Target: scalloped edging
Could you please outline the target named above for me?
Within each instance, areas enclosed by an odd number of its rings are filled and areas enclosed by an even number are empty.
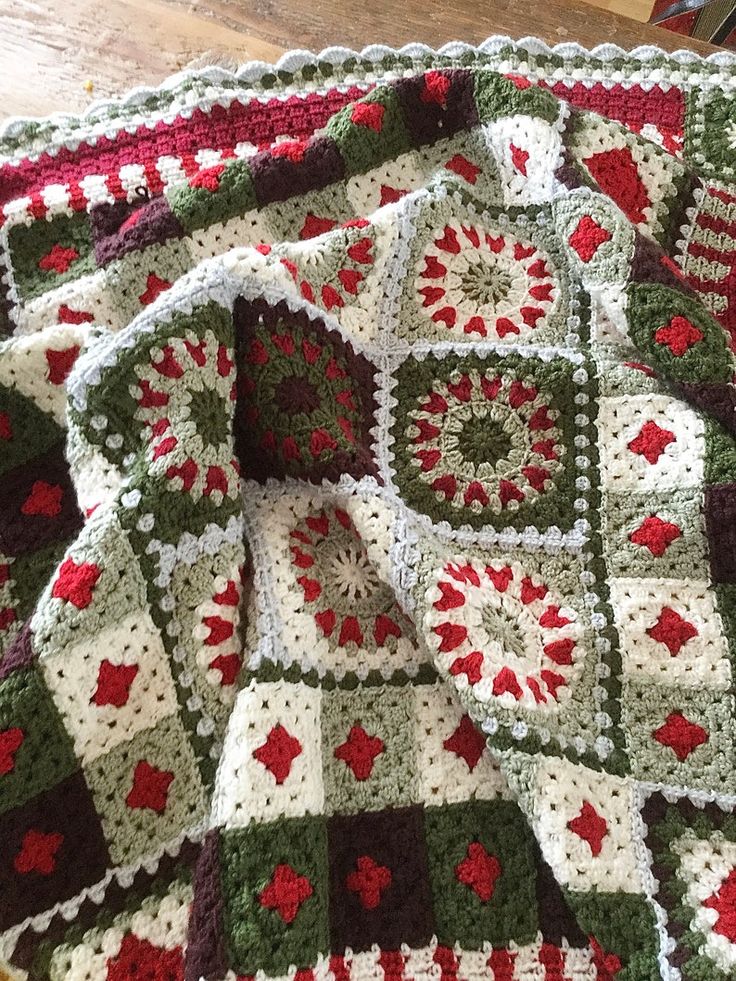
[[[319,72],[321,64],[342,70],[349,61],[361,62],[365,77],[371,78],[372,70],[388,59],[407,59],[415,63],[425,59],[447,59],[451,61],[500,57],[505,49],[527,54],[536,59],[559,59],[566,62],[576,59],[599,61],[603,66],[622,60],[645,66],[663,62],[677,72],[679,66],[711,73],[726,72],[736,77],[736,53],[723,50],[704,56],[682,48],[669,53],[654,45],[641,45],[628,51],[614,44],[606,43],[588,49],[575,42],[563,42],[550,46],[539,38],[529,36],[516,40],[504,35],[494,35],[476,46],[459,41],[449,42],[436,49],[421,43],[411,43],[398,48],[374,43],[358,51],[339,46],[328,47],[317,53],[302,49],[288,51],[272,64],[261,61],[245,62],[234,71],[218,66],[183,70],[169,76],[156,86],[138,86],[119,96],[96,100],[79,113],[54,112],[44,117],[12,116],[0,123],[0,162],[13,162],[17,149],[1,147],[3,143],[18,144],[25,140],[51,143],[58,138],[55,131],[68,130],[61,139],[75,143],[74,130],[107,123],[137,109],[160,112],[162,108],[150,106],[151,102],[184,95],[195,86],[233,88],[241,93],[250,90],[253,94],[278,93],[278,85],[265,85],[269,76],[288,89],[294,80],[279,79],[280,75],[292,76],[310,67]],[[192,109],[200,103],[197,99],[185,103],[180,109]],[[319,84],[304,81],[303,89],[319,90]],[[337,82],[342,81],[325,72],[322,81]],[[390,77],[390,70],[382,69],[374,77]]]

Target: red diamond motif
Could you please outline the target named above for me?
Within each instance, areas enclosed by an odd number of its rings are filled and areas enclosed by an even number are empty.
[[[374,909],[378,907],[381,901],[383,892],[391,885],[392,877],[390,869],[375,862],[370,856],[365,855],[358,858],[356,870],[348,875],[346,881],[347,888],[352,892],[357,893],[363,909]]]
[[[152,766],[146,760],[140,760],[136,766],[133,778],[133,785],[126,798],[126,805],[132,809],[149,809],[161,814],[166,808],[169,788],[174,779],[174,774],[168,771],[164,771]]]
[[[25,738],[22,730],[17,727],[12,727],[0,732],[0,776],[4,775],[13,771],[15,764],[14,758],[15,754],[22,744]]]
[[[485,748],[485,740],[483,736],[466,713],[450,737],[443,742],[443,747],[465,761],[470,771],[474,770],[480,759]]]
[[[583,803],[579,816],[568,822],[567,827],[575,834],[583,840],[587,842],[594,857],[599,855],[602,849],[602,840],[608,833],[608,823],[586,799]]]
[[[655,625],[647,629],[646,633],[656,641],[665,645],[673,657],[678,655],[683,646],[692,638],[698,636],[698,630],[694,625],[686,620],[674,610],[664,606]]]
[[[568,240],[569,245],[579,256],[582,262],[586,263],[592,260],[595,254],[602,244],[611,239],[611,233],[600,225],[589,215],[585,215],[580,220]]]
[[[64,840],[64,836],[58,832],[50,833],[44,833],[32,828],[25,833],[20,852],[14,857],[14,868],[20,874],[27,874],[34,872],[46,876],[52,874],[56,866],[56,855]]]
[[[334,750],[334,757],[341,760],[351,769],[356,780],[361,781],[367,780],[371,776],[375,760],[384,750],[385,746],[383,741],[378,737],[370,736],[360,724],[356,723],[352,727],[346,740]]]
[[[62,274],[68,271],[73,262],[79,258],[80,254],[76,249],[72,247],[66,248],[57,243],[53,247],[49,252],[39,260],[38,267],[42,270],[48,272],[55,272],[58,274]]]
[[[629,539],[632,543],[647,547],[655,557],[661,557],[673,541],[682,536],[682,531],[677,525],[662,519],[657,516],[649,516],[642,523],[639,528],[629,535]]]
[[[672,712],[667,717],[664,724],[652,733],[652,737],[662,745],[671,748],[681,762],[685,760],[696,748],[708,742],[709,736],[706,730],[700,726],[690,721],[681,712]]]
[[[273,775],[277,784],[283,784],[289,775],[293,760],[302,753],[302,746],[298,739],[289,734],[285,728],[279,723],[269,731],[265,744],[253,751],[253,757],[265,766]]]
[[[713,931],[725,937],[732,943],[736,943],[736,869],[732,869],[718,890],[702,904],[705,908],[712,909],[718,913],[718,918],[713,926]]]
[[[385,107],[381,104],[376,102],[359,102],[353,105],[351,112],[351,120],[354,124],[369,128],[376,132],[380,132],[383,127],[383,119],[385,111]]]
[[[628,146],[595,154],[584,161],[591,174],[604,193],[611,197],[633,223],[638,223],[646,220],[645,208],[652,205],[644,184],[639,175],[639,169]]]
[[[693,346],[703,339],[704,335],[702,331],[696,327],[685,317],[679,315],[672,318],[667,325],[658,329],[655,333],[654,338],[657,343],[668,347],[674,357],[681,357]]]
[[[115,665],[106,659],[101,662],[98,673],[97,687],[90,701],[100,707],[107,705],[111,705],[118,708],[123,706],[128,702],[131,686],[139,670],[138,665]]]
[[[49,518],[55,517],[62,511],[63,491],[62,486],[50,484],[44,480],[34,481],[29,495],[21,506],[21,512],[27,516],[41,516]]]
[[[70,558],[64,561],[60,567],[52,589],[52,596],[71,603],[79,609],[86,608],[92,601],[92,592],[101,574],[101,570],[95,564],[85,562],[78,564]]]
[[[138,298],[141,304],[145,306],[154,302],[161,293],[171,288],[172,283],[161,278],[152,273],[147,276],[146,289]]]
[[[268,884],[259,895],[259,903],[265,908],[275,910],[285,923],[290,924],[296,917],[302,905],[313,894],[313,888],[308,878],[298,874],[289,864],[281,864],[276,867]]]
[[[465,858],[455,867],[455,875],[458,881],[471,888],[482,902],[489,902],[493,895],[496,882],[502,871],[500,864],[495,856],[489,854],[483,845],[476,841],[469,844]]]
[[[636,438],[629,442],[628,447],[634,453],[642,456],[651,464],[655,464],[668,445],[676,440],[674,433],[661,427],[650,419],[643,426]]]

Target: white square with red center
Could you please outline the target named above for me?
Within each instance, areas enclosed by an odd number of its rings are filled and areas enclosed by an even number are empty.
[[[544,859],[551,867],[557,880],[563,885],[575,890],[603,889],[608,892],[640,893],[642,888],[632,837],[631,816],[633,808],[632,784],[627,780],[570,763],[566,760],[544,757],[536,766],[529,799],[524,802],[524,809],[530,808],[532,824],[541,846]]]
[[[645,676],[662,683],[726,689],[731,685],[731,672],[728,647],[721,618],[716,609],[714,594],[707,583],[676,580],[623,579],[612,579],[610,598],[616,624],[619,631],[623,668],[625,675]]]
[[[727,977],[731,977],[736,965],[736,931],[733,920],[734,902],[736,898],[736,842],[729,841],[717,833],[707,839],[684,837],[673,842],[672,849],[681,857],[677,875],[685,887],[684,902],[694,910],[690,928],[701,933],[705,939],[700,952],[708,956]]]
[[[458,803],[473,799],[511,798],[511,794],[499,765],[492,757],[480,728],[472,721],[462,707],[456,695],[443,680],[432,685],[419,685],[413,688],[418,770],[421,797],[425,805],[436,806],[447,803]]]
[[[517,206],[541,203],[551,200],[559,185],[554,175],[561,162],[562,144],[559,129],[537,117],[525,115],[511,115],[484,125],[483,131],[498,163],[505,204]]]
[[[97,635],[65,649],[63,653],[44,657],[39,662],[49,689],[74,743],[76,753],[84,764],[91,762],[121,743],[128,741],[139,731],[155,726],[160,720],[177,712],[177,701],[174,684],[161,637],[148,612],[137,611]]]
[[[625,397],[601,398],[598,420],[601,479],[606,490],[620,493],[652,491],[697,486],[703,483],[704,425],[698,414],[683,402],[665,395],[646,394]]]
[[[253,683],[239,694],[228,724],[213,802],[213,822],[224,827],[244,826],[254,820],[263,821],[323,813],[324,797],[321,757],[321,689],[279,681],[266,683]]]

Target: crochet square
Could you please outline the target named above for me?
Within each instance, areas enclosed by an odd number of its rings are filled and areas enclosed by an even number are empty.
[[[109,325],[114,328],[122,327],[173,285],[175,281],[192,267],[193,259],[185,241],[172,240],[163,245],[152,245],[143,252],[135,252],[110,262],[107,268],[106,290],[107,304],[116,321]]]
[[[59,714],[37,668],[29,665],[12,672],[0,682],[0,791],[0,813],[15,808],[68,777],[78,767],[70,739],[65,731]]]
[[[331,117],[324,132],[339,144],[347,176],[364,171],[368,163],[383,158],[392,159],[410,147],[410,134],[407,130],[403,108],[395,89],[382,87],[373,93],[369,93],[359,106],[350,106]]]
[[[65,539],[80,528],[82,522],[62,445],[60,444],[33,460],[4,474],[0,486],[0,512],[5,517],[0,532],[0,552],[14,556],[36,550]]]
[[[436,928],[439,941],[452,947],[457,943],[466,948],[480,948],[487,942],[497,946],[528,943],[536,939],[538,927],[533,837],[526,821],[515,803],[501,800],[477,801],[426,809],[425,818],[428,861],[436,914]]]
[[[323,695],[320,689],[302,683],[292,684],[286,682],[252,683],[238,695],[229,722],[213,805],[215,820],[228,828],[246,825],[253,821],[262,822],[322,813],[324,806],[321,742],[321,719]]]
[[[509,793],[506,780],[486,745],[485,737],[463,708],[457,696],[443,680],[430,684],[416,685],[413,690],[417,752],[416,770],[421,799],[426,807],[458,803],[473,799],[488,799],[505,798]]]
[[[736,782],[734,775],[734,695],[717,691],[642,683],[631,679],[625,683],[623,698],[623,715],[634,778],[652,781],[658,780],[665,784],[698,787],[717,787],[721,793],[733,793]]]
[[[569,279],[551,235],[542,227],[548,219],[541,213],[506,215],[503,211],[480,212],[472,205],[462,206],[453,198],[421,196],[410,206],[411,228],[404,232],[409,250],[395,333],[413,343],[427,339],[438,341],[550,344],[577,344],[574,320],[567,320],[574,311]]]
[[[96,267],[92,246],[88,216],[84,213],[77,213],[71,216],[59,215],[50,220],[33,221],[30,225],[20,224],[13,225],[8,234],[10,256],[15,283],[21,298],[31,299],[70,281],[92,272]]]
[[[550,866],[557,882],[564,887],[577,892],[596,890],[640,894],[643,889],[631,832],[631,812],[633,805],[633,786],[629,780],[593,771],[566,761],[542,757],[533,768],[533,784],[532,825],[538,837],[544,859]]]
[[[334,690],[323,694],[322,709],[323,770],[325,787],[325,809],[327,813],[353,813],[365,810],[379,810],[416,803],[418,797],[417,739],[421,735],[415,724],[412,702],[406,689],[396,686],[358,687],[355,691]]]
[[[688,156],[698,160],[699,167],[705,172],[722,181],[732,178],[736,175],[736,152],[733,145],[733,101],[727,94],[705,88],[693,87],[687,96],[687,111],[685,123],[685,138]]]
[[[340,182],[321,189],[307,192],[297,201],[290,199],[284,202],[274,202],[263,209],[262,218],[268,229],[268,238],[263,240],[283,243],[304,241],[334,229],[344,222],[353,217],[355,213],[348,200],[344,183]]]
[[[406,503],[436,523],[447,522],[453,528],[535,528],[542,532],[553,527],[569,531],[579,514],[577,485],[583,480],[590,486],[590,473],[578,479],[580,461],[588,462],[581,440],[591,431],[587,393],[589,375],[585,368],[563,358],[545,360],[517,355],[460,356],[450,353],[444,357],[407,358],[394,373],[396,405],[392,430],[394,482]]]
[[[0,425],[2,429],[2,454],[0,454],[0,473],[4,474],[29,462],[51,448],[54,444],[63,442],[64,435],[62,430],[48,413],[40,409],[33,400],[20,392],[14,387],[0,385]]]
[[[644,804],[641,815],[646,827],[646,843],[652,854],[652,870],[655,880],[655,900],[664,913],[664,927],[669,938],[668,960],[674,968],[678,968],[683,981],[696,981],[706,977],[715,981],[727,981],[736,969],[736,934],[733,917],[733,892],[736,881],[736,821],[731,810],[724,805],[699,802],[697,806],[687,798],[668,800],[659,794],[652,794]]]
[[[278,619],[270,635],[278,638],[277,658],[286,663],[296,662],[323,675],[366,677],[373,670],[386,679],[403,670],[413,672],[427,657],[417,644],[414,625],[403,612],[387,579],[389,572],[389,553],[393,544],[392,519],[380,500],[370,494],[365,501],[356,495],[334,503],[322,493],[294,495],[266,492],[259,502],[254,495],[251,510],[251,534],[260,538],[262,561],[268,562]]]
[[[425,177],[419,151],[410,151],[377,166],[365,173],[358,173],[345,182],[345,193],[355,216],[371,215],[379,208],[398,201],[407,194],[422,186]]]
[[[220,863],[224,904],[224,924],[225,940],[233,968],[240,974],[254,974],[260,969],[270,976],[283,976],[291,965],[308,967],[315,962],[318,954],[329,950],[327,834],[323,818],[305,817],[223,831],[220,842]]]
[[[524,114],[504,115],[483,125],[484,134],[496,158],[505,205],[520,207],[547,202],[554,196],[556,178],[555,173],[562,159],[562,140],[559,126],[553,121],[547,123],[534,116]]]
[[[346,816],[334,816],[328,820],[328,840],[330,899],[330,937],[332,949],[339,952],[347,947],[356,951],[367,950],[375,945],[387,950],[397,950],[403,943],[413,947],[428,943],[435,931],[428,871],[424,818],[421,807],[410,807]]]
[[[375,400],[374,365],[339,335],[305,313],[292,313],[285,303],[272,307],[264,303],[250,303],[238,300],[233,317],[238,345],[239,397],[236,418],[236,446],[245,477],[263,482],[269,477],[294,476],[317,483],[323,479],[337,480],[345,472],[357,478],[376,471],[370,430],[374,424]]]
[[[725,691],[731,686],[732,673],[727,642],[713,592],[705,581],[652,580],[637,579],[611,579],[611,603],[620,636],[624,674],[650,681],[703,689],[714,692]]]
[[[101,879],[110,861],[93,800],[81,773],[72,775],[23,805],[4,814],[0,819],[0,840],[3,844],[0,854],[0,929],[5,929],[74,896],[84,888]]]
[[[598,418],[601,477],[604,489],[621,494],[658,492],[701,486],[703,481],[704,429],[701,417],[687,405],[666,395],[639,395],[622,398],[601,398]]]
[[[55,654],[43,659],[40,664],[47,684],[82,763],[87,764],[106,754],[114,747],[129,740],[139,731],[156,725],[158,721],[177,712],[177,700],[168,660],[160,635],[147,611],[136,611],[93,637],[65,650],[63,656]]]
[[[602,537],[612,576],[704,580],[708,574],[705,527],[701,509],[702,494],[698,487],[640,494],[609,492],[605,494],[602,509]]]
[[[104,755],[85,765],[84,770],[102,825],[112,859],[115,863],[123,865],[139,861],[146,856],[159,853],[163,845],[196,828],[203,819],[206,808],[203,787],[185,731],[178,716],[167,716],[152,728],[140,730],[131,739],[116,746]]]

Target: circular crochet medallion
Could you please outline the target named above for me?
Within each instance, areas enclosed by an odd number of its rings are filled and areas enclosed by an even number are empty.
[[[231,350],[208,329],[199,335],[189,331],[180,337],[172,336],[162,348],[151,348],[149,362],[135,366],[138,384],[130,389],[138,407],[134,416],[149,429],[150,471],[164,473],[169,489],[188,492],[196,501],[204,495],[217,505],[226,497],[236,497],[239,487],[239,467],[234,455],[231,435],[233,408],[235,397],[235,370]]]
[[[499,527],[547,526],[565,517],[558,512],[560,496],[569,492],[571,434],[570,393],[564,390],[569,380],[569,366],[553,366],[531,359],[507,358],[448,357],[441,360],[429,357],[422,361],[406,360],[398,372],[396,421],[393,428],[396,481],[406,502],[437,521],[446,520],[454,528],[468,525],[477,529],[489,524]]]
[[[566,606],[564,598],[535,574],[531,574],[518,564],[469,562],[461,559],[446,564],[436,575],[430,598],[435,597],[424,618],[425,636],[443,668],[453,676],[459,688],[470,687],[477,700],[488,702],[495,699],[506,708],[525,707],[543,711],[552,709],[571,696],[570,684],[581,670],[583,629],[576,611]]]
[[[530,242],[523,242],[508,232],[478,224],[451,222],[444,226],[425,248],[417,264],[417,275],[414,281],[417,302],[424,316],[434,324],[442,325],[453,335],[465,335],[468,339],[518,337],[526,335],[544,320],[556,302],[558,293],[549,259]]]

